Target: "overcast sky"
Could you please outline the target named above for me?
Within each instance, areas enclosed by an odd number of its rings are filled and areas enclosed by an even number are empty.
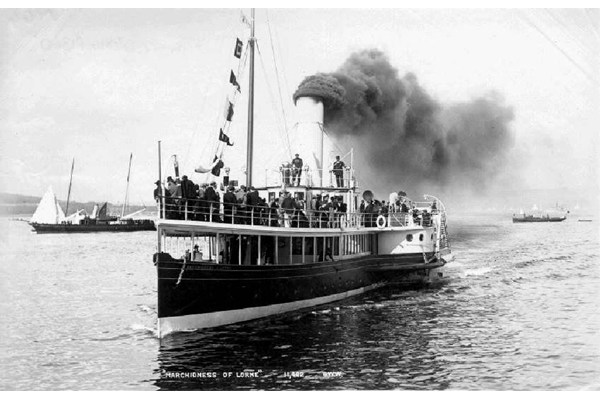
[[[199,164],[210,165],[227,94],[232,90],[228,82],[230,69],[237,69],[237,60],[232,55],[236,37],[247,40],[249,31],[240,20],[240,9],[147,10],[37,9],[1,9],[0,14],[0,191],[41,196],[51,184],[60,199],[66,198],[71,160],[75,158],[73,199],[119,202],[124,198],[129,153],[133,153],[130,201],[152,205],[153,182],[158,178],[157,141],[162,140],[164,164],[173,153],[179,156],[182,173],[201,183],[207,178],[192,171]],[[335,71],[352,52],[372,47],[384,51],[401,76],[414,71],[421,85],[443,105],[466,101],[495,89],[514,110],[515,159],[528,159],[517,169],[507,169],[517,187],[590,189],[597,196],[599,171],[600,103],[600,15],[598,9],[506,10],[410,9],[378,10],[261,9],[257,11],[257,36],[260,50],[256,65],[257,90],[256,111],[256,168],[276,167],[287,156],[282,141],[283,118],[278,113],[280,91],[288,128],[294,125],[292,94],[305,75]],[[246,71],[230,134],[236,145],[226,150],[225,161],[239,179],[245,161]],[[275,76],[272,48],[275,52],[280,86]],[[165,171],[172,176],[172,166],[163,164]]]

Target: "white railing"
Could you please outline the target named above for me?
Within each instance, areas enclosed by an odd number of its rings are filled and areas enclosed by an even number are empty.
[[[297,186],[320,187],[336,187],[351,188],[356,186],[355,176],[353,170],[343,170],[341,174],[336,174],[333,170],[313,169],[306,167],[300,169],[296,169],[292,167],[281,167],[277,170],[269,169],[265,169],[264,184],[266,187],[277,186]]]
[[[429,212],[433,203],[419,203],[420,206],[426,205],[430,207],[418,207],[419,214],[415,215],[412,210],[408,212],[397,211],[372,213],[366,212],[337,212],[332,209],[325,209],[315,210],[303,208],[284,209],[280,207],[234,203],[213,202],[201,199],[187,199],[166,197],[159,207],[160,218],[170,220],[198,221],[230,224],[298,228],[355,228],[362,227],[371,228],[432,226],[434,219],[439,212]]]

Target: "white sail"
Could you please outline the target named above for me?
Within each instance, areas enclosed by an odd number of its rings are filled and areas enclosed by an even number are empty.
[[[65,219],[65,215],[64,212],[58,203],[58,202],[51,186],[50,186],[44,195],[30,221],[31,223],[52,224],[62,223]]]
[[[72,224],[79,224],[81,220],[85,219],[86,213],[84,209],[81,209],[70,215],[64,218],[64,220]]]
[[[92,212],[90,218],[92,219],[96,219],[98,215],[98,211],[99,209],[97,204],[95,204]]]
[[[142,209],[137,211],[129,214],[122,217],[120,218],[123,219],[130,219],[134,216],[141,213],[147,209],[145,208]]]
[[[209,172],[217,165],[220,160],[221,159],[215,159],[209,168],[205,168],[200,165],[195,169],[195,172],[200,173],[205,173]]]

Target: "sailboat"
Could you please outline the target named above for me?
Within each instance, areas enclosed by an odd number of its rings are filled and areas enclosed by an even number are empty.
[[[291,183],[287,168],[280,168],[274,179],[254,188],[252,179],[253,142],[255,15],[252,9],[248,47],[250,56],[248,93],[249,99],[245,185],[248,190],[245,203],[239,201],[229,202],[234,191],[228,176],[223,177],[223,184],[229,194],[222,194],[223,201],[204,198],[171,197],[163,184],[161,161],[161,142],[158,143],[159,182],[161,191],[157,222],[158,250],[152,257],[157,270],[158,330],[160,338],[175,332],[208,328],[247,321],[342,300],[392,283],[407,287],[430,285],[443,279],[443,267],[451,257],[446,224],[446,210],[440,199],[426,194],[423,202],[410,202],[402,190],[389,197],[414,205],[410,213],[394,208],[384,213],[377,205],[370,190],[359,191],[353,168],[340,173],[335,186],[327,181],[323,157],[323,101],[316,96],[304,95],[293,99],[305,118],[296,131],[304,140],[305,148],[314,143],[311,156],[317,160]],[[216,155],[212,167],[213,175],[218,176],[218,159]],[[221,129],[218,139],[229,144],[229,139]],[[242,42],[238,38],[234,55],[238,56]],[[197,173],[207,173],[211,168],[196,168]],[[261,198],[273,200],[270,206],[264,205]],[[227,122],[233,113],[227,112]],[[366,207],[358,207],[362,200]],[[236,86],[236,79],[229,79]]]
[[[130,155],[129,170],[127,180],[126,198],[120,217],[108,215],[107,211],[108,207],[108,203],[104,203],[101,207],[95,205],[92,215],[88,215],[84,210],[78,210],[73,214],[66,216],[69,207],[74,165],[73,159],[67,199],[66,211],[63,212],[51,187],[47,191],[29,222],[33,229],[37,233],[79,233],[102,232],[125,232],[155,230],[154,220],[148,219],[133,219],[132,217],[143,210],[137,212],[126,216],[123,215],[128,196],[130,171],[132,155]]]

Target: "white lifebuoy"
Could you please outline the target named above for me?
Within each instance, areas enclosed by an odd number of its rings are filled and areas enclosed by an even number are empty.
[[[383,215],[379,215],[376,221],[376,223],[378,228],[384,228],[386,225],[386,220],[384,216]]]

